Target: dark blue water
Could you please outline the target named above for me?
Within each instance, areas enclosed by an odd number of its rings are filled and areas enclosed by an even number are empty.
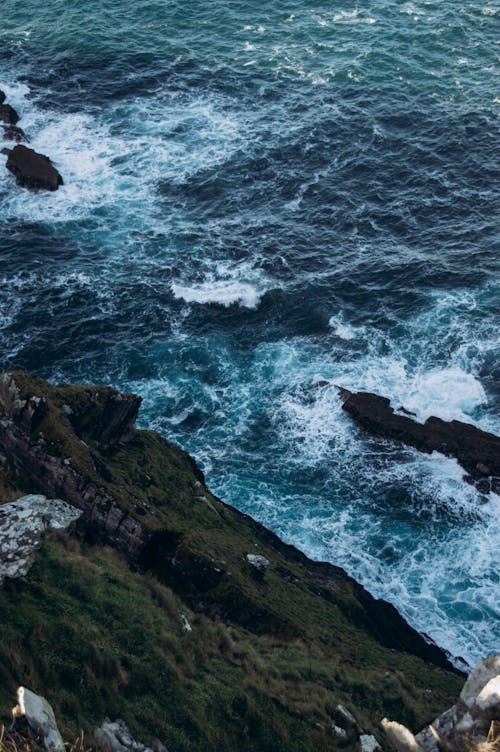
[[[0,37],[0,85],[19,110],[34,147],[53,157],[66,181],[55,195],[32,195],[17,188],[7,171],[0,172],[0,368],[26,368],[52,380],[105,382],[144,396],[142,420],[197,456],[214,491],[314,556],[340,564],[375,594],[391,600],[413,624],[450,651],[473,662],[499,645],[500,498],[485,499],[463,481],[459,465],[437,454],[430,457],[363,437],[342,414],[334,384],[376,391],[419,413],[466,420],[499,433],[498,299],[498,80],[494,48],[499,16],[493,3],[457,1],[400,3],[372,0],[363,3],[285,2],[178,3],[146,0],[28,1],[3,0]]]

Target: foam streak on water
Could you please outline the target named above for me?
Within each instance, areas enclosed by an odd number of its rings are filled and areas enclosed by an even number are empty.
[[[142,424],[156,428],[196,455],[206,472],[209,484],[224,499],[251,514],[314,557],[338,563],[374,593],[393,602],[412,623],[454,654],[472,662],[499,647],[499,498],[485,499],[464,482],[457,463],[438,454],[428,456],[362,435],[344,416],[335,385],[378,392],[425,418],[432,414],[467,421],[499,434],[497,206],[499,175],[492,157],[498,140],[495,40],[498,11],[490,2],[374,1],[342,9],[320,1],[203,3],[52,0],[3,0],[0,36],[0,86],[20,113],[33,147],[51,156],[65,178],[65,186],[51,196],[21,191],[0,164],[0,348],[2,368],[27,368],[53,380],[106,382],[144,395]]]

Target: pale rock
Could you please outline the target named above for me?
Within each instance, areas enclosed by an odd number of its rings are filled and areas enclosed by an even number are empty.
[[[493,656],[485,659],[476,666],[470,674],[464,686],[460,695],[460,699],[467,707],[471,708],[475,703],[483,688],[491,680],[500,675],[500,656]]]
[[[360,752],[376,752],[381,749],[379,744],[373,735],[362,734],[359,738],[359,748]]]
[[[59,499],[49,499],[41,495],[28,495],[10,503],[0,505],[0,585],[5,577],[17,578],[26,575],[33,562],[36,550],[41,546],[42,536],[45,530],[64,530],[81,516],[82,511]]]
[[[128,728],[122,719],[118,719],[113,722],[107,718],[102,725],[94,731],[94,736],[95,746],[98,752],[168,752],[160,741],[155,740],[150,747],[134,740]]]
[[[255,568],[259,573],[259,574],[264,575],[270,563],[268,559],[261,555],[251,554],[247,554],[246,558],[249,564]]]
[[[385,718],[381,721],[381,724],[384,729],[387,739],[393,748],[398,752],[422,752],[422,749],[411,731],[403,725]]]
[[[351,723],[356,724],[357,724],[357,722],[354,716],[344,705],[340,704],[336,705],[336,709],[345,719]]]
[[[57,726],[53,710],[50,704],[41,696],[24,687],[20,686],[17,691],[17,706],[13,708],[13,724],[12,729],[15,730],[16,724],[19,719],[25,719],[34,738],[39,740],[46,749],[55,752],[64,752],[64,744]]]
[[[486,715],[491,720],[497,720],[500,716],[500,674],[499,674],[488,681],[481,690],[476,699],[476,704]]]
[[[347,733],[344,729],[332,722],[331,727],[333,735],[339,738],[344,739],[347,737]]]

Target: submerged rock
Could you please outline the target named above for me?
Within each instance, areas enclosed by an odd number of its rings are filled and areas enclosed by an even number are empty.
[[[8,124],[9,125],[14,125],[18,122],[20,118],[17,112],[11,105],[2,103],[0,105],[0,121]],[[4,98],[5,100],[5,95],[2,91]]]
[[[23,129],[15,125],[9,125],[7,126],[3,126],[3,138],[9,141],[24,142],[28,142],[28,139]]]
[[[0,506],[0,584],[5,577],[15,578],[26,575],[33,562],[36,550],[41,546],[43,532],[48,529],[57,530],[63,530],[80,517],[81,511],[61,500],[55,499],[48,499],[42,495],[31,495],[20,498],[16,501]]]
[[[13,709],[13,723],[11,731],[16,731],[16,727],[20,721],[25,721],[29,729],[30,735],[46,749],[56,752],[64,752],[64,744],[58,728],[52,707],[43,697],[20,685],[17,691],[17,705]]]
[[[426,453],[437,451],[447,456],[456,458],[469,475],[472,481],[478,483],[478,490],[485,493],[500,487],[500,438],[471,425],[457,420],[445,421],[434,416],[429,417],[424,423],[420,423],[404,415],[397,414],[391,406],[389,399],[372,393],[364,392],[353,393],[346,389],[339,389],[343,408],[357,424],[374,435],[402,442]]]
[[[9,157],[6,164],[7,169],[15,175],[17,185],[33,190],[43,190],[56,191],[63,183],[63,179],[48,157],[38,153],[34,150],[22,145],[17,145],[12,150],[6,149],[1,151]]]

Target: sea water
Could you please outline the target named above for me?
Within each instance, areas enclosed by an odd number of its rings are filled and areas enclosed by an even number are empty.
[[[335,386],[374,391],[417,413],[459,419],[499,433],[498,300],[498,76],[496,48],[499,6],[486,0],[326,2],[308,0],[228,1],[118,0],[3,0],[0,12],[0,85],[19,112],[33,147],[53,158],[66,183],[56,194],[31,194],[16,187],[13,177],[0,165],[0,368],[27,369],[53,381],[98,382],[139,393],[144,398],[140,422],[180,444],[197,458],[212,490],[312,556],[342,566],[376,596],[391,600],[411,624],[471,664],[500,645],[500,498],[483,496],[462,481],[463,471],[453,460],[366,437],[343,414]]]

